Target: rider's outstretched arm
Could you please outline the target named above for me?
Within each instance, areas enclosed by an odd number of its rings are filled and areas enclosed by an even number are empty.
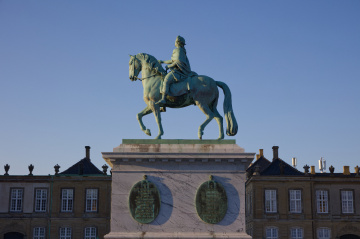
[[[168,61],[160,61],[161,63],[170,64],[174,61],[171,60],[166,60]]]

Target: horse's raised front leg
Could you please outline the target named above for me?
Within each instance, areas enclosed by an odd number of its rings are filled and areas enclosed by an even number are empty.
[[[164,134],[161,121],[160,106],[151,101],[151,102],[148,103],[148,104],[150,107],[155,117],[155,119],[157,123],[159,130],[159,132],[156,138],[154,139],[161,139],[161,136]]]
[[[141,130],[147,134],[147,135],[151,136],[151,132],[150,129],[146,129],[146,128],[142,121],[142,117],[152,112],[151,108],[148,105],[146,108],[139,113],[137,115],[137,119],[140,125]]]
[[[208,105],[200,103],[201,102],[196,102],[196,104],[200,109],[206,116],[206,120],[200,125],[198,132],[198,136],[201,141],[203,133],[203,132],[207,124],[214,118],[214,114],[211,110]]]

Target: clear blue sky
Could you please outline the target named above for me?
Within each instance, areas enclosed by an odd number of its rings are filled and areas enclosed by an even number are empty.
[[[89,1],[64,0],[60,1],[26,1],[0,0],[0,173],[4,174],[3,165],[10,164],[10,174],[28,174],[28,164],[35,164],[34,174],[53,174],[55,164],[59,164],[63,171],[84,157],[84,145],[90,145],[92,162],[100,168],[105,162],[100,152],[108,152],[120,144],[122,139],[137,138],[149,138],[140,129],[135,115],[145,107],[142,97],[142,86],[140,82],[131,82],[128,77],[129,54],[144,52],[163,60],[170,59],[176,36],[181,35],[186,39],[188,56],[193,70],[228,84],[232,90],[234,111],[239,125],[239,132],[233,139],[248,152],[256,152],[262,147],[267,158],[272,159],[272,146],[279,145],[279,156],[289,164],[292,157],[297,157],[300,170],[304,164],[316,165],[321,156],[326,158],[328,166],[334,165],[336,172],[340,172],[343,165],[350,165],[352,173],[354,166],[359,165],[360,124],[360,0],[335,1],[331,0],[277,1]],[[196,106],[182,109],[170,109],[162,116],[166,139],[197,139],[197,129],[206,118]],[[218,137],[217,123],[213,120],[206,129],[204,139],[213,139]],[[153,115],[144,117],[144,123],[156,134],[157,128]]]

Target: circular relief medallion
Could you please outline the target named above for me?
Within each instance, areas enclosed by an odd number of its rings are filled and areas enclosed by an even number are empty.
[[[143,224],[150,223],[158,216],[160,208],[161,202],[160,195],[158,190],[156,186],[152,183],[145,179],[135,184],[132,188],[130,192],[129,199],[129,206],[132,217],[138,222]]]
[[[227,210],[227,197],[226,192],[223,186],[219,183],[213,180],[209,180],[201,185],[198,190],[196,196],[196,209],[199,216],[205,223],[215,224],[219,222],[223,219],[226,214]]]

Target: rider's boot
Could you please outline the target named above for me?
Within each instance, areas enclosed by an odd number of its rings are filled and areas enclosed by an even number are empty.
[[[166,97],[168,94],[169,88],[168,83],[166,80],[164,83],[164,94],[163,92],[162,96],[161,100],[160,100],[154,104],[159,104],[161,106],[165,104],[166,104]]]
[[[164,105],[166,102],[166,93],[163,93],[162,98],[162,99],[155,103],[157,104]]]

